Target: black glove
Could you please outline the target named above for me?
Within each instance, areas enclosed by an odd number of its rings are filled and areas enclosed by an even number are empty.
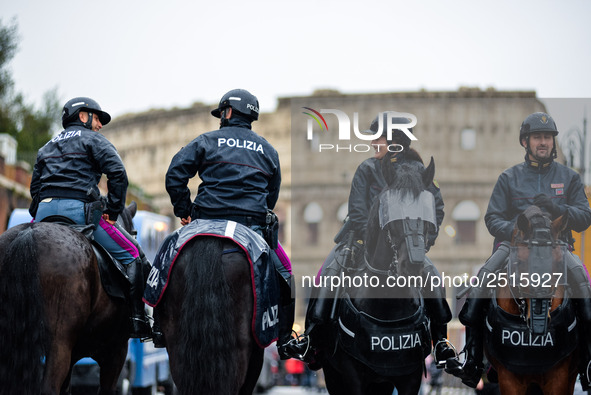
[[[549,213],[552,219],[558,218],[561,214],[561,208],[553,202],[547,195],[542,193],[535,196],[533,202],[533,204],[537,206],[541,209]]]
[[[363,261],[365,250],[365,246],[363,240],[354,240],[352,246],[352,260],[358,267],[364,263],[364,259]]]

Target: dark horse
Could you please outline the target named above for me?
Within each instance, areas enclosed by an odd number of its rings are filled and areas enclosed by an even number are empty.
[[[431,349],[431,340],[424,302],[420,292],[419,270],[422,270],[427,236],[436,229],[434,196],[425,189],[433,182],[434,165],[432,160],[427,169],[403,163],[396,166],[394,177],[385,174],[388,186],[375,200],[368,219],[366,243],[366,258],[361,266],[341,264],[344,288],[338,300],[334,326],[330,335],[335,341],[334,353],[330,350],[322,362],[328,391],[332,394],[391,394],[395,387],[401,395],[417,394],[420,388],[425,358]]]
[[[578,335],[574,308],[565,285],[565,274],[564,254],[568,254],[565,244],[559,241],[558,235],[566,226],[563,216],[551,221],[546,213],[535,206],[530,206],[518,218],[512,238],[510,258],[504,281],[499,282],[486,322],[485,337],[485,349],[487,357],[498,373],[501,394],[537,394],[540,390],[544,395],[573,394],[576,379],[578,358],[576,350]]]
[[[0,349],[3,355],[0,359],[0,394],[25,394],[29,395],[68,393],[72,366],[80,359],[88,356],[96,360],[100,367],[100,394],[115,394],[117,381],[126,359],[129,328],[129,310],[124,300],[109,297],[102,287],[96,257],[91,244],[83,234],[64,225],[46,222],[22,224],[8,230],[0,236]],[[124,222],[123,227],[130,231],[132,226],[131,219],[137,208],[133,202],[120,217]]]
[[[210,236],[199,236],[193,238],[183,247],[173,266],[165,293],[155,310],[160,322],[167,346],[172,377],[181,394],[252,394],[263,363],[263,349],[258,346],[251,332],[254,300],[251,279],[250,263],[235,243],[229,239]]]

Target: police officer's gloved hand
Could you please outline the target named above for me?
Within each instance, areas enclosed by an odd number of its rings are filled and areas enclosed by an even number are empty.
[[[542,193],[535,196],[533,202],[537,206],[544,210],[550,214],[552,219],[559,217],[562,213],[562,209],[551,200],[547,195]]]
[[[356,263],[356,265],[360,265],[364,263],[363,259],[365,251],[365,248],[363,240],[358,239],[360,240],[355,240],[352,245],[352,261]]]

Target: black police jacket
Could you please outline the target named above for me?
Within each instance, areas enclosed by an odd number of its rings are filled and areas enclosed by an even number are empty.
[[[89,190],[94,190],[99,195],[98,184],[103,173],[107,175],[108,182],[107,206],[105,212],[109,214],[111,220],[115,220],[124,208],[128,183],[127,175],[122,161],[115,147],[101,134],[78,125],[71,125],[39,149],[31,181],[30,192],[34,202],[38,202],[46,198],[60,198],[75,199],[87,202],[95,200],[87,194]],[[34,204],[30,208],[31,215],[35,216],[36,209]]]
[[[347,228],[354,230],[357,237],[363,237],[365,235],[366,227],[371,207],[376,197],[386,186],[386,182],[382,173],[379,159],[373,158],[369,158],[360,164],[357,169],[353,178],[348,203],[348,214],[350,223]],[[440,190],[434,183],[427,190],[434,194],[436,208],[437,234],[444,217],[444,204]],[[421,158],[415,150],[410,149],[408,153],[400,153],[396,155],[397,163],[411,163],[417,166],[417,171],[424,168]],[[438,234],[431,240],[428,240],[428,247],[433,245]]]
[[[547,194],[559,209],[561,215],[568,214],[567,228],[579,232],[588,228],[591,223],[591,210],[579,175],[569,168],[553,161],[545,166],[527,160],[504,171],[499,177],[491,196],[485,218],[486,225],[491,235],[495,237],[495,245],[503,241],[510,241],[517,217],[529,206],[533,204],[533,200],[536,195],[542,193]],[[571,236],[569,232],[565,232],[564,241],[570,243]]]
[[[185,218],[191,215],[192,209],[188,181],[198,173],[201,180],[194,203],[196,209],[208,217],[251,216],[264,219],[267,209],[273,209],[278,199],[281,180],[279,158],[276,150],[263,138],[250,129],[250,123],[238,118],[230,118],[230,124],[218,130],[205,133],[196,138],[183,148],[173,157],[166,175],[166,189],[169,193],[176,217]]]

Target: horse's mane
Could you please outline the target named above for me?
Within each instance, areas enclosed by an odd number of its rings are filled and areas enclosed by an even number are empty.
[[[522,233],[522,236],[527,237],[529,232],[534,228],[547,227],[550,225],[550,215],[545,211],[541,209],[535,205],[531,205],[525,209],[516,222],[514,228],[514,239],[518,234]],[[529,226],[524,226],[523,223],[522,218],[528,221]]]
[[[417,197],[424,189],[422,177],[424,167],[421,172],[421,166],[417,166],[417,162],[423,163],[419,155],[416,151],[411,149],[406,156],[408,160],[400,163],[396,161],[396,157],[389,154],[383,158],[381,165],[383,175],[387,185],[385,189],[397,190],[401,192],[401,197],[403,198],[410,194],[413,199]]]

